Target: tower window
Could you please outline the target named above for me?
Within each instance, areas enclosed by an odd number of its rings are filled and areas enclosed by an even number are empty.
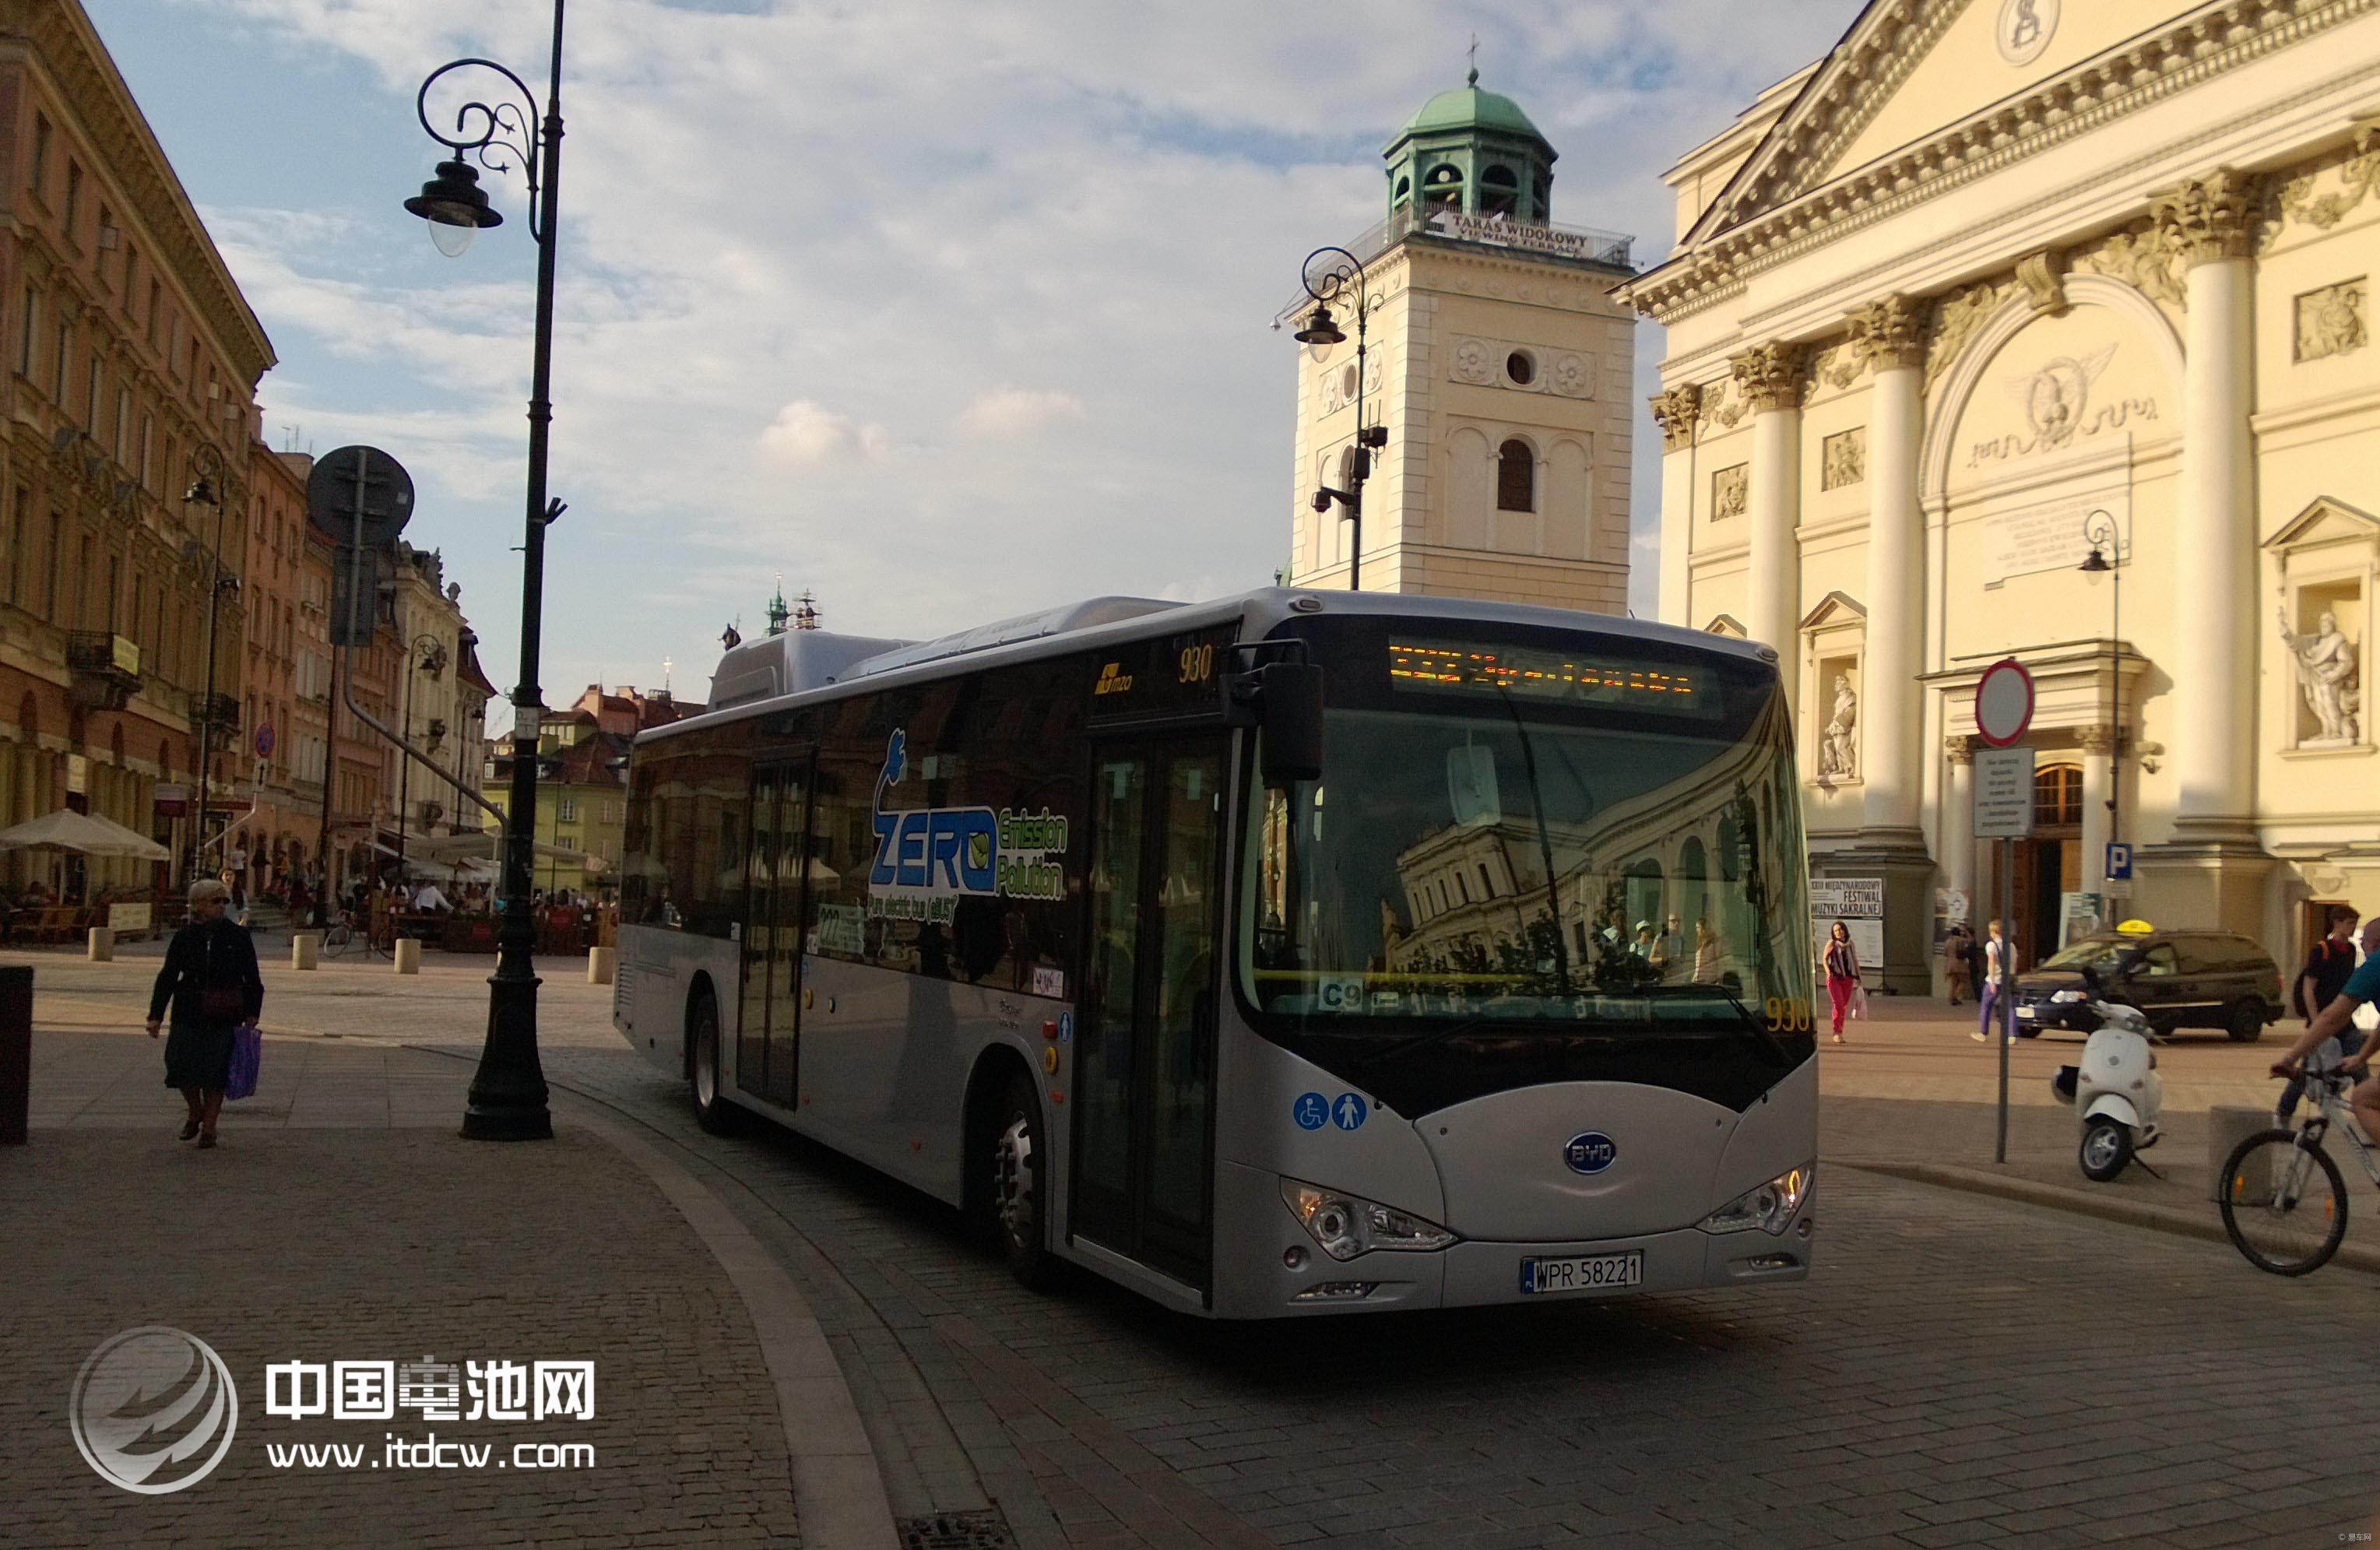
[[[1513,351],[1508,357],[1505,367],[1508,377],[1514,385],[1526,386],[1533,382],[1536,373],[1534,358],[1524,351]]]
[[[1342,379],[1342,394],[1351,401],[1354,398],[1361,384],[1358,367],[1352,363],[1343,368]]]
[[[1425,202],[1433,207],[1458,205],[1462,198],[1463,173],[1455,165],[1441,163],[1430,169],[1424,178]]]
[[[1488,168],[1481,175],[1480,211],[1484,214],[1512,213],[1517,210],[1519,195],[1518,179],[1509,167],[1498,165]]]
[[[1531,449],[1522,441],[1515,439],[1503,443],[1499,452],[1497,505],[1500,511],[1534,512],[1535,463]]]
[[[1402,208],[1408,203],[1411,191],[1411,183],[1409,177],[1400,177],[1395,181],[1392,198],[1392,207]]]

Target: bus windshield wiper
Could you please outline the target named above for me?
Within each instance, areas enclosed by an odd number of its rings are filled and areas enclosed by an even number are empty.
[[[1365,1073],[1392,1060],[1416,1050],[1487,1028],[1495,1020],[1479,1018],[1448,1025],[1395,1044],[1385,1049],[1359,1058],[1354,1064],[1354,1071]]]
[[[1791,1058],[1765,1023],[1737,993],[1722,985],[1689,985],[1685,986],[1651,987],[1635,992],[1649,998],[1707,999],[1722,1000],[1735,1011],[1745,1033],[1775,1064],[1785,1065]]]

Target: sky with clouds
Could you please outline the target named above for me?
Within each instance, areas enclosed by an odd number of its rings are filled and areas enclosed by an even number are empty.
[[[571,0],[565,45],[552,489],[571,508],[550,536],[541,683],[551,704],[596,681],[657,685],[667,657],[680,695],[704,695],[725,623],[757,633],[775,578],[815,592],[829,629],[923,636],[1103,592],[1198,599],[1269,583],[1289,545],[1293,345],[1269,327],[1311,247],[1353,237],[1380,218],[1379,147],[1430,93],[1459,82],[1475,32],[1482,84],[1515,97],[1556,146],[1555,220],[1636,235],[1640,264],[1667,250],[1673,220],[1659,172],[1771,82],[1824,52],[1859,9],[1858,0],[1521,0],[1488,5],[910,0]],[[268,441],[318,453],[364,441],[397,455],[420,490],[409,539],[443,551],[500,686],[517,677],[518,545],[535,258],[517,178],[483,177],[506,224],[448,260],[399,207],[437,159],[413,109],[421,78],[457,55],[503,59],[543,91],[552,11],[528,0],[84,0],[280,358],[261,387]],[[1633,597],[1650,608],[1658,439],[1639,431]],[[1650,388],[1660,331],[1639,325],[1639,397]]]

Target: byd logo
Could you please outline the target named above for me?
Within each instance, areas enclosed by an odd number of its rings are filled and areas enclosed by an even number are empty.
[[[1610,1166],[1616,1157],[1616,1145],[1607,1134],[1588,1131],[1575,1136],[1566,1143],[1563,1151],[1564,1161],[1572,1170],[1585,1175],[1599,1173]]]
[[[110,1483],[137,1494],[164,1495],[195,1484],[215,1468],[231,1446],[237,1421],[237,1396],[228,1367],[210,1346],[186,1332],[164,1326],[140,1326],[116,1335],[95,1350],[77,1374],[69,1398],[69,1419],[75,1441],[86,1461]]]

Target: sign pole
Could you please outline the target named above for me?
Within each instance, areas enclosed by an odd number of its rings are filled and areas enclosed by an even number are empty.
[[[1999,843],[1999,872],[2000,917],[2003,928],[1999,954],[2000,983],[1995,1007],[1997,1025],[1989,1033],[1998,1049],[1998,1108],[1995,1163],[2006,1163],[2009,1117],[2009,1052],[2013,1026],[2014,938],[2012,913],[2012,880],[2014,841],[2003,838]]]

